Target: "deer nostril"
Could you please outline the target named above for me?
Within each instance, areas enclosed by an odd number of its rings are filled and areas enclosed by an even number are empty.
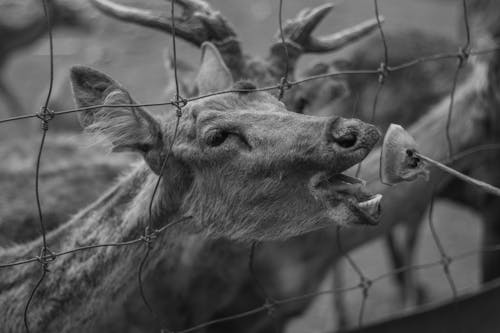
[[[334,144],[338,147],[345,149],[356,149],[358,145],[363,143],[366,130],[366,125],[359,120],[355,119],[345,119],[341,117],[332,117],[329,123],[326,128],[326,133],[327,139],[330,144]]]
[[[357,141],[357,135],[354,133],[347,133],[339,137],[335,138],[335,142],[340,146],[343,148],[349,148],[354,147]]]

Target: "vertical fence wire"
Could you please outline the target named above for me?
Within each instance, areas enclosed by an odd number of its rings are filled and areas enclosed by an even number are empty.
[[[449,256],[447,254],[440,238],[435,228],[434,219],[433,220],[435,197],[435,189],[433,189],[431,195],[430,203],[428,210],[428,223],[431,231],[432,237],[436,245],[440,255],[441,260],[440,261],[454,299],[456,299],[458,294],[456,284],[449,269],[453,259]]]
[[[369,293],[369,291],[372,285],[372,281],[364,275],[362,270],[360,267],[347,252],[343,250],[341,232],[342,228],[339,226],[337,226],[336,231],[336,242],[337,248],[342,257],[346,260],[359,278],[359,282],[358,287],[362,293],[362,297],[358,314],[358,326],[361,327],[363,326],[363,322],[365,311],[366,303]]]
[[[372,106],[371,119],[371,123],[375,123],[376,112],[379,96],[382,90],[388,72],[387,70],[389,61],[388,56],[388,48],[384,32],[382,28],[380,17],[378,0],[373,1],[375,15],[378,29],[383,45],[383,51],[384,57],[378,70],[378,84]],[[370,280],[365,277],[359,267],[349,255],[342,250],[340,235],[341,230],[340,226],[337,230],[337,241],[340,252],[360,278],[360,287],[362,290],[362,299],[358,316],[358,326],[362,328],[366,303],[368,296],[369,290],[372,284]],[[358,164],[355,176],[359,177],[362,167],[362,162],[358,163]]]
[[[463,68],[469,57],[470,51],[470,45],[471,39],[468,13],[466,0],[461,0],[463,20],[466,36],[465,44],[460,49],[457,56],[458,62],[453,78],[447,117],[446,122],[445,133],[448,150],[448,159],[453,161],[453,144],[450,132],[451,129],[452,115],[455,99],[455,94],[461,69]],[[443,271],[446,277],[454,299],[458,296],[456,284],[449,268],[452,261],[451,257],[447,255],[440,238],[435,228],[433,217],[433,212],[435,197],[435,187],[432,187],[431,196],[429,207],[429,212],[428,221],[432,236],[440,254]]]
[[[159,231],[154,229],[152,212],[154,201],[169,161],[172,154],[172,149],[178,135],[178,131],[181,117],[182,117],[182,108],[188,103],[180,96],[179,87],[179,82],[177,70],[176,30],[175,25],[175,9],[174,0],[170,0],[170,17],[172,24],[172,33],[173,61],[175,92],[173,104],[176,108],[176,121],[173,138],[168,148],[166,155],[163,160],[161,166],[148,207],[148,224],[145,230],[143,238],[147,247],[142,261],[139,267],[138,276],[139,289],[143,302],[153,317],[153,318],[160,327],[162,332],[173,332],[169,329],[165,327],[169,324],[164,322],[160,316],[156,312],[145,295],[142,276],[145,264],[151,251],[153,246],[153,241],[157,238]]]
[[[35,190],[36,202],[39,220],[40,230],[42,238],[42,248],[38,260],[40,264],[42,272],[39,279],[32,290],[26,303],[23,318],[25,328],[28,333],[30,332],[29,321],[29,307],[38,289],[48,273],[48,264],[50,260],[53,260],[52,254],[47,245],[46,233],[46,229],[43,218],[42,205],[41,205],[39,184],[40,180],[40,169],[42,156],[48,129],[48,123],[53,117],[48,108],[53,88],[54,72],[54,52],[53,47],[52,24],[50,14],[48,10],[47,0],[42,0],[43,11],[46,19],[46,27],[48,32],[49,40],[49,89],[43,106],[40,111],[39,118],[42,123],[42,135],[36,161],[35,174]]]
[[[248,267],[252,281],[254,287],[260,295],[259,296],[264,300],[264,304],[262,306],[266,311],[266,315],[271,318],[273,326],[274,332],[279,332],[275,315],[276,305],[276,301],[271,297],[266,289],[260,280],[257,274],[255,267],[255,258],[256,252],[258,248],[258,243],[255,241],[251,244],[249,256]]]
[[[271,318],[274,331],[279,332],[275,315],[276,307],[276,302],[269,294],[266,289],[262,284],[255,270],[255,253],[257,250],[257,243],[255,240],[251,245],[249,259],[249,270],[252,280],[253,285],[257,289],[264,301],[263,307],[266,308],[267,316]],[[285,91],[288,87],[289,65],[289,54],[284,35],[282,19],[283,5],[283,0],[279,0],[278,17],[279,30],[281,43],[285,56],[285,68],[281,78],[278,96],[279,101],[283,99]]]
[[[284,35],[283,28],[282,18],[283,6],[283,0],[279,0],[278,18],[280,38],[281,38],[281,43],[285,56],[285,67],[284,72],[280,81],[280,84],[278,98],[280,101],[284,97],[285,89],[287,89],[289,84],[288,82],[289,70],[289,54]]]
[[[379,7],[378,0],[374,0],[374,10],[377,23],[378,30],[382,41],[383,49],[383,54],[384,56],[382,61],[378,70],[379,71],[378,80],[378,85],[376,93],[373,101],[371,119],[372,124],[375,120],[376,116],[376,112],[378,104],[378,100],[387,76],[389,72],[388,73],[389,63],[389,53],[386,39],[384,31],[381,23],[379,11]]]
[[[451,89],[450,96],[450,100],[446,125],[446,137],[448,148],[448,158],[451,159],[453,158],[453,145],[450,133],[452,118],[453,107],[455,98],[455,94],[459,77],[461,70],[464,66],[468,60],[470,55],[470,46],[471,40],[469,20],[468,13],[467,4],[467,0],[461,0],[462,11],[464,27],[466,35],[465,41],[463,46],[459,50],[457,54],[457,67],[454,76]]]
[[[378,105],[380,95],[383,89],[384,84],[389,73],[389,53],[386,39],[384,31],[382,27],[382,23],[380,17],[378,0],[373,0],[374,12],[376,19],[377,23],[377,27],[379,32],[383,47],[383,58],[377,71],[378,75],[378,84],[376,92],[373,99],[372,110],[370,118],[370,123],[374,123],[376,119],[376,113]],[[355,174],[357,178],[360,175],[362,167],[362,162],[360,162],[357,167],[356,173]]]

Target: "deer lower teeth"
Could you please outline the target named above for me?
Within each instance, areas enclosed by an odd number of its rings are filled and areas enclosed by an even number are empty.
[[[382,195],[378,194],[366,201],[358,203],[358,207],[362,209],[364,211],[366,211],[370,213],[376,213],[379,211],[379,207],[381,199],[382,199]]]

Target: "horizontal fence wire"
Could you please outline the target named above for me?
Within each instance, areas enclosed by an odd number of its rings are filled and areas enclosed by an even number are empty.
[[[49,88],[45,102],[39,113],[25,115],[1,119],[0,124],[32,118],[40,118],[42,125],[42,135],[37,157],[35,172],[35,189],[42,245],[39,255],[0,264],[0,269],[7,269],[17,266],[38,263],[41,269],[40,279],[35,284],[25,306],[24,319],[26,331],[30,332],[29,319],[30,302],[49,272],[50,263],[60,257],[106,247],[115,248],[127,246],[146,246],[143,259],[138,271],[138,282],[142,300],[164,332],[174,332],[167,328],[168,324],[161,320],[145,296],[142,278],[144,266],[156,238],[173,226],[188,220],[192,217],[185,217],[156,230],[152,223],[152,205],[176,139],[183,108],[191,102],[215,96],[234,93],[265,91],[276,91],[280,100],[289,88],[308,82],[328,78],[350,76],[362,76],[378,78],[378,85],[372,106],[371,120],[375,123],[378,100],[386,80],[390,79],[390,74],[408,69],[425,62],[432,62],[453,59],[457,59],[457,66],[452,83],[445,134],[448,147],[448,164],[470,155],[493,150],[500,150],[500,143],[482,145],[454,155],[450,131],[454,101],[459,75],[464,66],[472,55],[482,55],[499,51],[500,45],[484,49],[476,49],[472,47],[467,0],[461,0],[466,38],[462,47],[455,53],[441,53],[419,58],[400,64],[390,64],[390,53],[380,19],[380,8],[377,0],[373,0],[374,12],[384,51],[379,67],[365,70],[339,71],[310,76],[299,80],[290,80],[288,60],[280,81],[273,85],[251,89],[230,89],[193,97],[181,97],[179,90],[179,80],[177,70],[177,54],[176,45],[174,1],[170,1],[172,28],[173,62],[175,85],[175,95],[173,101],[140,104],[99,105],[63,110],[49,110],[48,106],[50,101],[54,79],[54,57],[51,18],[47,10],[47,0],[41,0],[47,21],[49,45],[50,74],[48,81]],[[89,245],[53,253],[47,244],[42,205],[39,188],[39,176],[46,136],[51,120],[59,116],[98,109],[104,107],[108,108],[168,106],[174,106],[177,116],[174,138],[162,163],[149,206],[149,217],[143,236],[124,242]],[[433,220],[434,192],[431,197],[428,219],[434,241],[440,253],[440,260],[422,264],[403,266],[375,277],[369,277],[364,274],[362,269],[342,248],[341,228],[337,229],[337,242],[338,250],[358,275],[359,282],[349,286],[323,291],[313,292],[282,299],[278,299],[270,297],[254,271],[255,252],[258,248],[256,242],[252,245],[249,260],[249,269],[255,285],[260,292],[263,300],[263,305],[241,313],[208,321],[186,329],[175,332],[180,333],[194,332],[213,325],[236,320],[259,313],[267,313],[271,315],[282,306],[290,303],[311,300],[324,295],[338,295],[357,290],[363,292],[358,315],[358,324],[362,327],[366,303],[370,289],[373,285],[403,272],[423,270],[441,266],[446,276],[454,298],[457,298],[457,288],[449,269],[455,262],[473,256],[500,251],[500,244],[451,255],[445,249],[435,229]],[[286,59],[290,58],[283,30],[282,15],[284,0],[279,0],[279,9],[278,22],[281,42]],[[362,167],[359,163],[358,173]]]

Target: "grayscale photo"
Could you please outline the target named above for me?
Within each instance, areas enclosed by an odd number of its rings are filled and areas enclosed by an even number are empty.
[[[0,0],[0,333],[491,333],[500,332],[500,143],[500,38],[500,0],[475,0]]]

